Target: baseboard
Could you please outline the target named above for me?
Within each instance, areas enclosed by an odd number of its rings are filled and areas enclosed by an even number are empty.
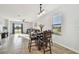
[[[75,50],[64,45],[60,43],[56,42],[55,43],[68,49],[77,53],[79,53],[79,51],[77,50]]]

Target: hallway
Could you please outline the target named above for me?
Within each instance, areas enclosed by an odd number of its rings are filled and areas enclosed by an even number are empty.
[[[16,35],[11,35],[11,36],[5,39],[3,39],[3,43],[4,42],[0,47],[0,54],[43,54],[43,51],[38,51],[36,47],[36,46],[32,48],[32,52],[29,53],[28,48],[29,35],[25,34],[14,34]],[[76,54],[76,53],[63,47],[59,45],[54,43],[54,45],[52,47],[52,53],[55,54],[74,54],[72,53]],[[49,53],[50,52],[46,53],[49,54]]]
[[[43,52],[42,51],[38,51],[38,50],[36,46],[32,48],[32,52],[29,52],[28,49],[28,43],[30,42],[29,39],[29,35],[26,34],[36,34],[36,38],[34,39],[37,39],[38,40],[37,42],[38,46],[42,46],[42,44],[44,44],[43,47],[44,49],[44,46],[48,45],[47,43],[49,43],[50,45],[49,45],[50,47],[46,47],[49,48],[50,48],[49,50],[51,51],[51,48],[52,47],[52,52],[54,54],[75,54],[75,52],[79,53],[79,24],[79,5],[70,4],[72,5],[66,4],[68,5],[60,4],[9,4],[11,5],[7,4],[1,4],[0,7],[0,20],[1,18],[0,23],[0,54],[43,54]],[[53,40],[53,43],[54,41],[53,46],[52,45],[51,47],[51,43]],[[33,37],[31,38],[31,35],[30,38],[32,39],[33,39],[35,38]],[[41,33],[45,35],[43,35],[41,36]],[[45,40],[44,42],[43,40],[44,38]],[[29,45],[31,48],[30,44]],[[47,36],[46,34],[47,32]],[[40,38],[42,37],[42,39]],[[51,41],[51,37],[52,39]],[[48,53],[49,55],[49,52]]]

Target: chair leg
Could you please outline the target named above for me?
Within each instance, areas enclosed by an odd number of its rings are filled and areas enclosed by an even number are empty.
[[[45,47],[44,42],[42,48],[43,48],[43,52],[45,55],[45,51],[46,45]]]
[[[50,54],[52,54],[51,47],[51,42],[49,42],[49,44]]]
[[[50,48],[50,54],[52,54],[51,47]]]
[[[45,47],[43,45],[43,52],[45,55]]]
[[[29,41],[29,44],[28,49],[29,47],[29,52],[31,52],[31,43],[33,42]]]
[[[53,41],[51,39],[51,44],[53,47]]]

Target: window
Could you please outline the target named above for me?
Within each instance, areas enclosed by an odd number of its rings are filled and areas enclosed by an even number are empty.
[[[53,15],[52,23],[53,33],[53,34],[60,35],[61,35],[61,20],[62,18],[60,14],[57,14]]]

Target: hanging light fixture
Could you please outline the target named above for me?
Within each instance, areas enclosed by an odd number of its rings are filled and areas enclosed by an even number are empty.
[[[44,4],[40,4],[40,13],[39,11],[38,16],[40,16],[44,14],[45,13],[45,9],[42,8],[42,5]]]

